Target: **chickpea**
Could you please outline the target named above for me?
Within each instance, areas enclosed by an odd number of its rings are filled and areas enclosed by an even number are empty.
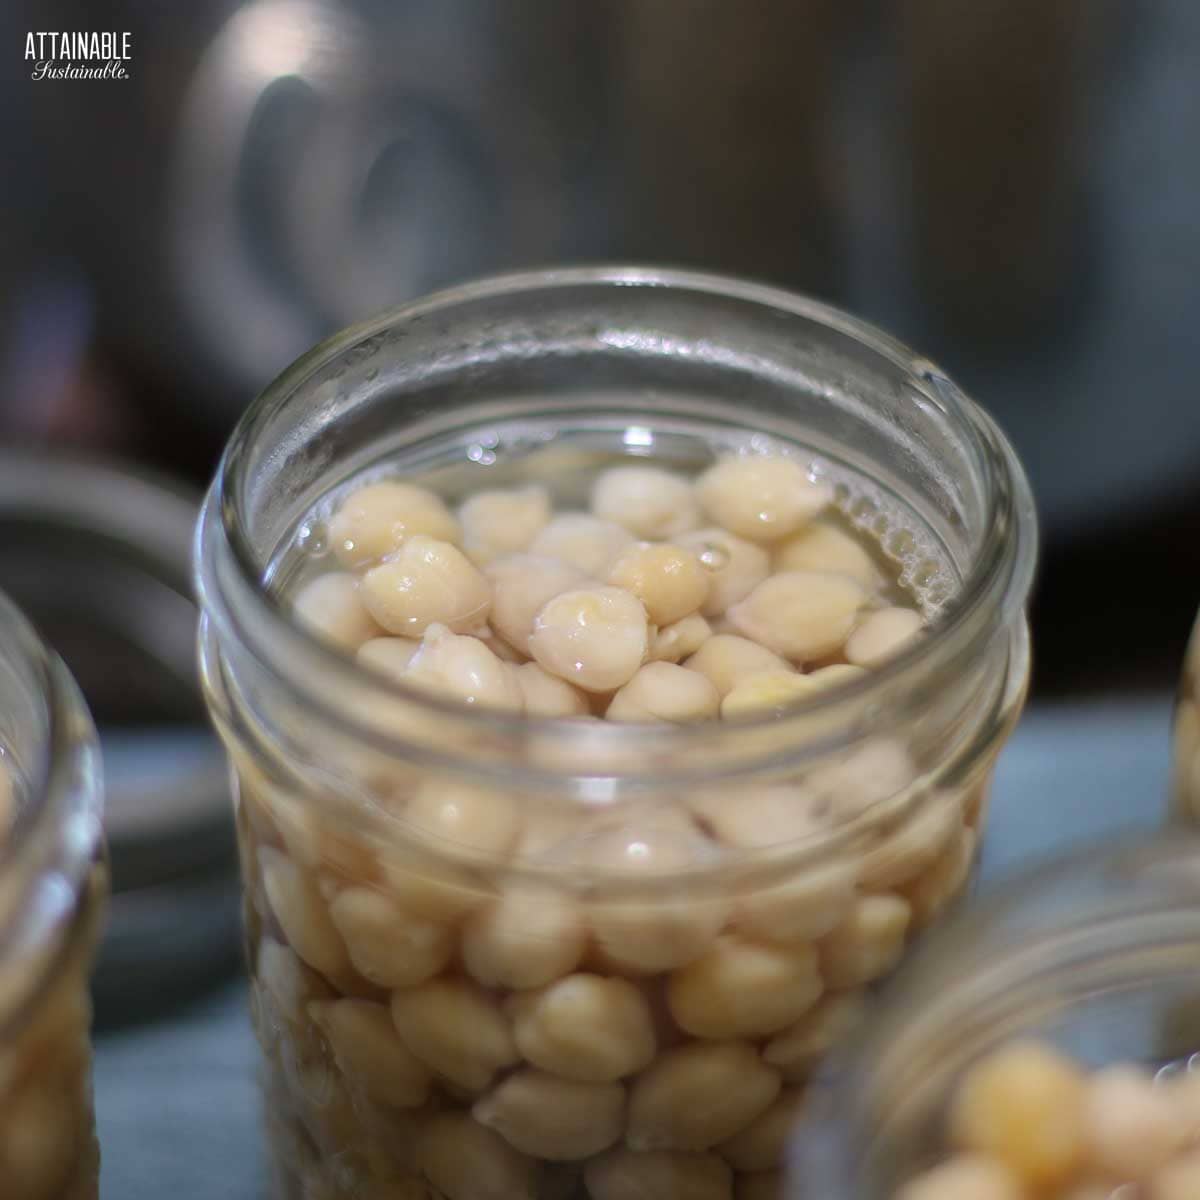
[[[645,611],[641,603],[629,592],[613,587],[589,587],[561,593],[548,601],[538,614],[529,646],[534,659],[548,672],[590,692],[611,692],[631,679],[644,660],[648,644],[648,631]]]
[[[826,992],[815,1007],[794,1024],[774,1036],[763,1049],[762,1057],[767,1064],[780,1070],[786,1082],[795,1083],[805,1080],[820,1061],[860,1023],[864,1012],[863,993],[856,991]]]
[[[589,710],[586,696],[567,682],[552,675],[535,662],[527,662],[512,668],[512,674],[521,690],[524,701],[525,712],[532,716],[561,717],[579,716],[587,714]]]
[[[446,542],[458,542],[460,534],[458,524],[439,497],[427,489],[414,484],[397,481],[385,481],[360,488],[345,499],[330,522],[331,543],[335,554],[345,567],[356,568],[381,559],[394,552],[409,538],[419,534]]]
[[[712,630],[705,618],[696,613],[674,623],[658,629],[651,640],[649,656],[654,661],[664,661],[676,663],[693,654],[712,636]]]
[[[347,952],[314,879],[279,850],[271,847],[260,847],[258,854],[259,866],[265,891],[273,913],[290,945],[306,963],[326,976],[336,976],[344,972],[348,964]]]
[[[259,943],[254,974],[256,981],[280,1016],[295,1026],[303,1023],[307,1006],[311,1002],[327,999],[333,996],[333,990],[324,979],[300,960],[293,950],[268,937]]]
[[[637,971],[660,971],[675,968],[699,956],[724,924],[728,909],[726,903],[710,896],[697,896],[679,888],[663,894],[616,899],[597,899],[588,908],[596,944],[607,960],[625,969]],[[585,847],[582,865],[627,873],[630,879],[651,878],[710,860],[715,850],[694,827],[676,828],[662,824],[610,829],[593,838]]]
[[[378,623],[390,633],[412,637],[420,637],[430,625],[441,624],[458,633],[471,632],[487,623],[491,602],[491,588],[488,580],[456,546],[418,534],[408,539],[394,555],[367,571],[362,580],[362,597],[368,610]]]
[[[472,706],[520,712],[524,709],[524,696],[519,682],[505,663],[477,638],[453,633],[444,626],[436,624],[427,627],[424,637],[403,676],[404,681],[452,697]]]
[[[697,496],[708,517],[740,537],[756,542],[777,542],[807,523],[832,501],[832,488],[813,482],[800,464],[785,456],[747,456],[726,457],[708,469],[696,483]]]
[[[382,886],[401,908],[415,917],[436,923],[449,924],[457,921],[486,902],[494,892],[471,872],[444,861],[444,852],[457,846],[442,846],[443,853],[428,854],[408,849],[400,850],[380,860]]]
[[[965,1150],[992,1157],[1035,1186],[1049,1189],[1066,1183],[1082,1164],[1086,1146],[1085,1102],[1086,1084],[1079,1067],[1052,1049],[1032,1042],[1013,1042],[972,1066],[965,1076],[951,1105],[949,1120],[953,1141]]]
[[[717,1155],[654,1151],[638,1153],[622,1148],[615,1148],[590,1161],[583,1171],[588,1196],[593,1200],[666,1200],[677,1197],[682,1200],[733,1200],[733,1178],[729,1166]]]
[[[337,894],[330,906],[330,916],[343,939],[354,967],[365,979],[383,988],[404,988],[424,982],[440,972],[449,963],[454,951],[454,936],[448,926],[410,913],[376,890],[365,887],[348,887]]]
[[[629,591],[641,600],[652,623],[659,626],[671,624],[697,611],[706,598],[710,587],[709,573],[692,550],[667,543],[634,543],[617,558],[608,575],[608,583]]]
[[[460,506],[459,517],[463,531],[463,549],[477,565],[483,566],[500,557],[524,551],[552,518],[549,492],[542,486],[532,485],[523,488],[507,490],[487,490],[474,493]]]
[[[970,828],[962,828],[932,866],[903,887],[902,891],[912,908],[914,930],[923,928],[960,894],[966,883],[975,854],[976,836]]]
[[[519,833],[520,816],[515,800],[505,793],[492,789],[477,787],[437,778],[429,778],[422,783],[404,811],[403,817],[417,833],[437,844],[449,844],[456,848],[488,856],[503,856],[511,849]]]
[[[877,979],[888,973],[900,960],[911,921],[911,906],[903,897],[889,894],[859,896],[845,918],[820,941],[821,972],[828,987],[839,989],[857,986]]]
[[[461,950],[464,964],[469,973],[484,986],[523,989],[537,988],[575,968],[582,956],[588,933],[576,900],[559,892],[527,886],[514,886],[505,890],[491,905],[473,914],[463,929]]]
[[[515,995],[507,1002],[517,1048],[529,1063],[555,1075],[585,1082],[612,1082],[647,1067],[655,1058],[656,1042],[653,1018],[645,995],[635,985],[623,979],[580,973],[563,977],[538,990]]]
[[[847,664],[834,664],[811,671],[804,677],[818,688],[825,688],[837,686],[865,677],[870,674],[865,668]]]
[[[739,680],[720,703],[720,716],[725,719],[735,719],[784,708],[816,693],[819,689],[808,677],[793,670],[771,670],[751,674]]]
[[[765,550],[722,529],[707,528],[678,537],[678,544],[694,553],[710,575],[710,583],[707,597],[701,606],[701,613],[706,616],[719,616],[736,603],[743,599],[769,575],[770,569],[769,555]]]
[[[894,739],[872,738],[836,760],[808,772],[804,780],[807,787],[828,801],[837,819],[850,820],[861,815],[878,801],[898,796],[912,784],[918,775],[917,768],[904,744]]]
[[[519,1059],[508,1025],[496,1004],[482,989],[464,980],[439,978],[410,989],[393,992],[391,1000],[392,1018],[402,1041],[411,1053],[434,1072],[472,1093],[485,1091],[497,1071],[515,1065]]]
[[[823,520],[816,520],[773,548],[772,567],[775,572],[787,572],[799,570],[841,573],[854,579],[870,592],[878,591],[884,584],[883,574],[870,554],[854,536]]]
[[[854,901],[855,866],[849,861],[829,861],[798,869],[790,879],[750,891],[739,899],[736,910],[737,928],[748,936],[764,941],[785,943],[810,940],[824,936],[841,922]]]
[[[674,664],[663,662],[651,662],[639,668],[636,674],[616,692],[607,708],[606,719],[620,722],[650,722],[659,721],[678,724],[693,723],[716,717],[721,701],[715,687],[702,674]]]
[[[618,466],[604,472],[595,480],[591,495],[591,507],[596,516],[623,526],[638,537],[650,540],[668,539],[695,528],[699,522],[699,511],[691,484],[687,479],[657,467],[645,466]]]
[[[742,1172],[761,1172],[779,1168],[784,1160],[788,1138],[799,1122],[806,1100],[806,1091],[802,1088],[784,1088],[766,1111],[732,1138],[717,1146],[717,1152],[735,1169]]]
[[[868,595],[858,582],[839,574],[797,571],[771,576],[758,586],[743,600],[728,610],[730,619],[742,634],[788,659],[811,661],[839,649],[853,629],[858,612],[867,603]]]
[[[890,607],[867,614],[845,641],[845,654],[851,664],[869,667],[878,666],[894,655],[922,631],[923,623],[921,615],[914,608]]]
[[[983,1156],[961,1155],[936,1167],[902,1187],[897,1196],[897,1200],[1026,1200],[1026,1193],[1018,1177],[1002,1164]]]
[[[420,1107],[429,1094],[430,1076],[426,1067],[409,1052],[399,1040],[388,1009],[380,1004],[356,999],[342,999],[330,1003],[310,1005],[310,1015],[329,1040],[340,1069],[348,1076],[361,1081],[368,1095],[379,1103],[404,1108]]]
[[[552,1162],[576,1161],[597,1154],[614,1144],[620,1137],[626,1092],[620,1083],[589,1083],[560,1078],[534,1068],[523,1068],[500,1083],[490,1094],[477,1101],[472,1111],[476,1120],[499,1133],[519,1151]]]
[[[293,603],[293,611],[297,621],[344,649],[353,651],[376,637],[382,632],[365,605],[357,581],[350,574],[330,573],[313,578],[299,590]]]
[[[359,663],[367,668],[396,679],[402,678],[413,658],[421,647],[422,642],[409,638],[389,636],[372,638],[359,647],[356,656]]]
[[[780,1090],[779,1075],[762,1063],[751,1044],[739,1041],[692,1042],[664,1052],[633,1082],[630,1094],[626,1144],[634,1151],[677,1150],[706,1151],[742,1131],[771,1106]]]
[[[756,788],[737,795],[724,788],[691,797],[692,808],[711,830],[719,841],[730,846],[742,848],[770,847],[808,837],[826,828],[817,813],[814,798],[802,788],[780,784]]]
[[[727,934],[717,938],[704,955],[674,972],[667,985],[667,999],[671,1014],[680,1028],[696,1037],[713,1038],[758,1037],[775,1033],[794,1023],[815,1005],[823,992],[816,951],[804,942],[787,946],[758,944]]]
[[[1087,1082],[1083,1113],[1084,1137],[1089,1165],[1102,1175],[1129,1181],[1145,1179],[1163,1166],[1185,1146],[1192,1132],[1186,1119],[1165,1089],[1156,1086],[1147,1072],[1133,1066],[1114,1066],[1095,1072]]]
[[[513,1148],[500,1136],[463,1113],[445,1112],[432,1117],[422,1131],[420,1157],[423,1174],[446,1200],[533,1200],[535,1193],[535,1163]]]
[[[492,625],[500,636],[519,651],[527,655],[537,615],[549,600],[586,582],[587,576],[572,565],[552,559],[520,555],[489,563],[486,573],[493,586]]]
[[[1200,1153],[1192,1153],[1165,1166],[1156,1174],[1151,1182],[1147,1200],[1191,1200],[1200,1194]]]
[[[864,887],[874,889],[897,887],[919,879],[944,853],[953,840],[961,834],[963,827],[961,812],[957,805],[949,802],[945,793],[931,795],[915,812],[905,815],[900,825],[882,836],[881,840],[864,853],[861,861],[859,877]]]
[[[557,559],[570,565],[592,578],[604,578],[617,558],[634,540],[631,534],[618,524],[583,513],[566,512],[554,517],[539,533],[528,549],[533,556]]]
[[[794,668],[782,658],[755,642],[739,636],[724,634],[718,634],[709,638],[683,665],[688,669],[704,675],[714,686],[723,700],[741,679],[765,672],[796,672]]]

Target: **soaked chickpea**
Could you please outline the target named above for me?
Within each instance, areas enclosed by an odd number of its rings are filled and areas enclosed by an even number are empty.
[[[707,517],[739,536],[753,542],[771,543],[789,535],[808,522],[830,503],[833,491],[827,486],[813,482],[804,468],[791,459],[775,456],[748,456],[725,458],[712,467],[697,481],[695,490]]]
[[[418,535],[407,539],[393,556],[367,571],[362,580],[362,599],[368,610],[381,627],[395,634],[418,638],[432,624],[444,625],[457,633],[468,633],[478,629],[487,622],[491,601],[491,588],[486,578],[457,547],[447,542]]]
[[[495,561],[486,569],[493,588],[491,622],[497,633],[516,649],[526,655],[530,656],[530,642],[538,613],[551,598],[585,583],[588,577],[574,566],[557,560],[520,555]]]
[[[803,528],[793,536],[773,547],[772,556],[772,569],[778,573],[800,570],[841,573],[851,577],[869,592],[876,592],[884,585],[884,578],[875,560],[861,542],[845,531],[823,520],[817,520]]]
[[[411,1053],[432,1071],[471,1093],[483,1093],[499,1070],[516,1065],[520,1060],[507,1022],[495,1001],[483,990],[468,981],[442,977],[411,988],[393,992],[391,1000],[392,1018],[401,1040]]]
[[[359,646],[356,656],[359,663],[378,672],[397,679],[402,678],[413,658],[421,647],[421,642],[414,639],[399,637],[375,637]]]
[[[635,540],[630,532],[619,524],[584,513],[564,513],[553,518],[538,534],[529,547],[529,554],[558,560],[575,567],[589,577],[604,578],[618,557]]]
[[[303,586],[293,601],[293,611],[299,621],[327,639],[348,650],[354,651],[383,632],[365,605],[357,580],[349,574],[332,573],[316,577]]]
[[[695,528],[700,520],[699,508],[690,480],[673,473],[653,466],[622,466],[608,469],[596,479],[591,491],[591,507],[596,516],[623,526],[640,539],[666,540]]]
[[[783,708],[817,692],[820,688],[806,676],[791,670],[776,669],[752,673],[738,680],[720,703],[720,712],[723,719],[754,715],[779,708]]]
[[[734,604],[745,598],[770,573],[770,557],[763,548],[719,528],[708,528],[680,536],[677,540],[681,547],[691,550],[710,575],[708,595],[700,607],[704,616],[719,616]]]
[[[529,645],[534,659],[549,673],[570,682],[588,692],[607,692],[618,688],[632,678],[645,659],[649,635],[645,610],[640,601],[629,592],[616,587],[598,586],[560,593],[547,602],[537,615]]]
[[[532,716],[565,717],[585,715],[590,711],[586,694],[575,688],[564,680],[550,674],[534,661],[514,666],[512,673],[522,694],[525,712]]]
[[[550,520],[552,511],[549,493],[542,486],[532,486],[508,490],[488,490],[475,493],[463,502],[459,510],[463,549],[475,564],[482,566],[498,558],[525,551]]]
[[[1004,1044],[967,1068],[951,1098],[947,1120],[947,1157],[907,1182],[895,1193],[898,1200],[1021,1200],[1034,1196],[1048,1200],[1103,1200],[1125,1194],[1155,1200],[1182,1200],[1198,1195],[1200,1156],[1196,1139],[1195,1078],[1189,1071],[1177,1078],[1159,1079],[1138,1065],[1119,1063],[1091,1070],[1041,1041],[1019,1039]]]
[[[729,610],[729,617],[739,632],[787,659],[806,661],[818,659],[839,649],[853,630],[858,613],[870,599],[862,586],[847,576],[834,573],[795,571],[772,576],[759,585],[743,600]]]
[[[520,712],[524,710],[524,691],[507,664],[498,657],[478,638],[455,634],[443,625],[428,626],[422,640],[402,676],[405,682],[453,697],[468,705]]]
[[[795,668],[779,655],[749,639],[729,634],[718,634],[706,640],[696,652],[684,662],[684,666],[705,676],[715,687],[722,700],[731,692],[739,681],[745,678],[766,673],[795,673]]]
[[[524,1068],[507,1077],[491,1093],[476,1103],[471,1112],[480,1123],[495,1130],[515,1149],[550,1162],[576,1161],[599,1154],[620,1138],[626,1092],[620,1083],[595,1083],[561,1078],[534,1068]]]
[[[356,491],[344,500],[330,522],[329,531],[334,553],[347,568],[355,568],[380,560],[393,553],[409,538],[420,535],[451,543],[459,541],[459,526],[441,499],[428,489],[413,484],[392,480],[369,485]]]
[[[622,722],[641,722],[662,721],[674,723],[690,723],[714,719],[721,707],[721,701],[716,689],[706,677],[698,672],[665,662],[653,662],[640,667],[635,675],[615,693],[605,712],[607,720]]]
[[[712,1153],[683,1153],[662,1151],[636,1152],[621,1147],[594,1158],[585,1168],[584,1177],[588,1195],[593,1200],[652,1200],[657,1197],[685,1197],[689,1200],[733,1200],[733,1175],[727,1163]]]
[[[845,641],[845,654],[850,663],[859,666],[876,666],[896,654],[921,631],[923,624],[920,614],[909,608],[891,607],[868,614],[858,625]]]
[[[609,573],[607,582],[630,592],[642,601],[650,621],[659,626],[673,624],[699,609],[707,597],[710,585],[710,575],[692,550],[666,543],[637,543],[620,554]]]
[[[677,663],[697,652],[712,635],[713,631],[708,622],[698,614],[693,614],[672,624],[659,628],[651,639],[649,654],[651,660]]]

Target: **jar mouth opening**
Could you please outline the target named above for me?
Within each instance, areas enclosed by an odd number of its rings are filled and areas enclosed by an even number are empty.
[[[241,643],[263,667],[277,675],[292,653],[318,667],[322,678],[359,693],[365,701],[404,702],[484,735],[574,737],[570,721],[477,708],[374,673],[294,620],[277,595],[263,584],[270,566],[254,549],[241,503],[255,435],[266,420],[302,395],[307,380],[363,343],[413,321],[434,316],[452,319],[455,308],[467,302],[578,287],[668,289],[678,293],[729,298],[801,318],[850,338],[902,372],[967,442],[986,479],[988,508],[983,537],[955,594],[921,638],[863,678],[847,681],[768,713],[688,726],[585,723],[589,742],[630,753],[686,749],[784,727],[796,733],[791,745],[808,744],[817,755],[844,746],[866,732],[884,732],[889,721],[900,720],[895,697],[919,694],[932,666],[960,651],[965,642],[983,645],[1022,608],[1031,583],[1036,550],[1036,519],[1027,481],[1013,450],[993,422],[936,367],[876,328],[821,302],[768,286],[716,275],[645,266],[612,265],[504,274],[436,293],[392,309],[330,337],[294,363],[264,390],[243,416],[229,441],[203,509],[196,542],[197,584],[203,611]],[[838,726],[837,713],[844,712],[846,732],[816,738],[804,729],[820,713],[823,727]],[[327,716],[352,732],[356,723],[331,705]]]

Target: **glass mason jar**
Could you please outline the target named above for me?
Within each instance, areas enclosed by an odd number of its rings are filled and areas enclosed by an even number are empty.
[[[991,421],[936,370],[875,330],[817,303],[745,282],[647,269],[571,269],[500,278],[441,293],[333,337],[269,386],[235,431],[202,514],[197,540],[203,686],[235,767],[256,1028],[265,1054],[267,1111],[282,1196],[592,1197],[730,1197],[733,1187],[777,1188],[784,1136],[808,1074],[835,1033],[853,1020],[858,994],[893,967],[912,937],[965,887],[975,855],[992,764],[1025,698],[1029,656],[1023,608],[1034,562],[1035,520],[1021,467]],[[687,726],[546,720],[470,708],[368,672],[290,619],[280,583],[297,544],[320,551],[319,503],[372,467],[421,478],[451,500],[503,481],[538,479],[570,505],[594,468],[634,457],[691,471],[720,451],[789,452],[832,481],[845,516],[906,561],[941,614],[923,637],[876,673],[763,717]],[[479,840],[424,837],[403,811],[418,790],[504,831],[504,853],[481,850]],[[741,849],[700,836],[690,813],[727,814],[766,795],[772,817]],[[726,1008],[681,1029],[668,990],[683,987],[703,1009],[705,972],[715,973]],[[752,974],[745,985],[721,964],[739,949]],[[816,831],[805,805],[842,814]],[[740,1010],[733,993],[760,997],[771,1011]]]
[[[1176,814],[1189,823],[1200,821],[1200,618],[1191,635],[1185,656],[1174,716],[1172,792]]]
[[[92,1108],[89,973],[98,939],[107,889],[102,836],[102,783],[95,731],[81,695],[62,662],[42,644],[18,610],[0,594],[0,1173],[4,1194],[26,1200],[94,1200],[98,1192],[98,1153]]]
[[[882,993],[863,1040],[826,1068],[823,1094],[808,1125],[797,1133],[792,1158],[792,1197],[820,1196],[829,1200],[893,1200],[900,1186],[946,1155],[946,1115],[957,1086],[972,1065],[1015,1039],[1044,1041],[1089,1068],[1133,1063],[1151,1069],[1163,1082],[1200,1069],[1200,842],[1161,835],[1088,845],[1021,873],[932,936]],[[1117,1178],[1111,1184],[1113,1198],[1127,1194]],[[1065,1195],[1110,1195],[1107,1187]]]

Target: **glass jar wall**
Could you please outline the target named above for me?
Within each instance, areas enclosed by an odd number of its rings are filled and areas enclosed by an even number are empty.
[[[983,824],[990,770],[1023,702],[1029,669],[1024,607],[1034,556],[1034,519],[1021,469],[990,421],[936,370],[877,332],[823,306],[753,284],[648,270],[612,269],[509,276],[437,295],[334,337],[268,388],[235,432],[205,507],[198,538],[202,667],[210,708],[235,764],[256,1028],[265,1055],[265,1099],[282,1196],[590,1197],[771,1195],[779,1190],[785,1130],[801,1114],[804,1082],[837,1032],[853,1022],[858,1000],[967,884]],[[830,490],[840,520],[876,542],[926,602],[926,632],[878,669],[808,697],[730,721],[644,725],[539,717],[469,706],[366,669],[295,621],[287,600],[297,552],[321,550],[339,499],[380,474],[419,482],[455,504],[483,489],[538,482],[563,510],[580,507],[597,472],[618,462],[651,461],[688,477],[723,457],[787,457]],[[752,813],[750,837],[727,833]]]
[[[95,733],[83,700],[61,661],[43,646],[16,608],[0,595],[0,1176],[6,1193],[25,1200],[93,1200],[97,1196],[99,1163],[92,1108],[89,973],[96,946],[107,891],[101,832],[102,789]]]
[[[1193,1194],[1200,1167],[1200,843],[1177,836],[1088,846],[1019,875],[933,936],[876,1001],[867,1035],[818,1079],[819,1111],[795,1139],[789,1197],[820,1195],[831,1200],[920,1200],[924,1197],[989,1195],[1070,1200],[1127,1195],[1171,1198]]]

